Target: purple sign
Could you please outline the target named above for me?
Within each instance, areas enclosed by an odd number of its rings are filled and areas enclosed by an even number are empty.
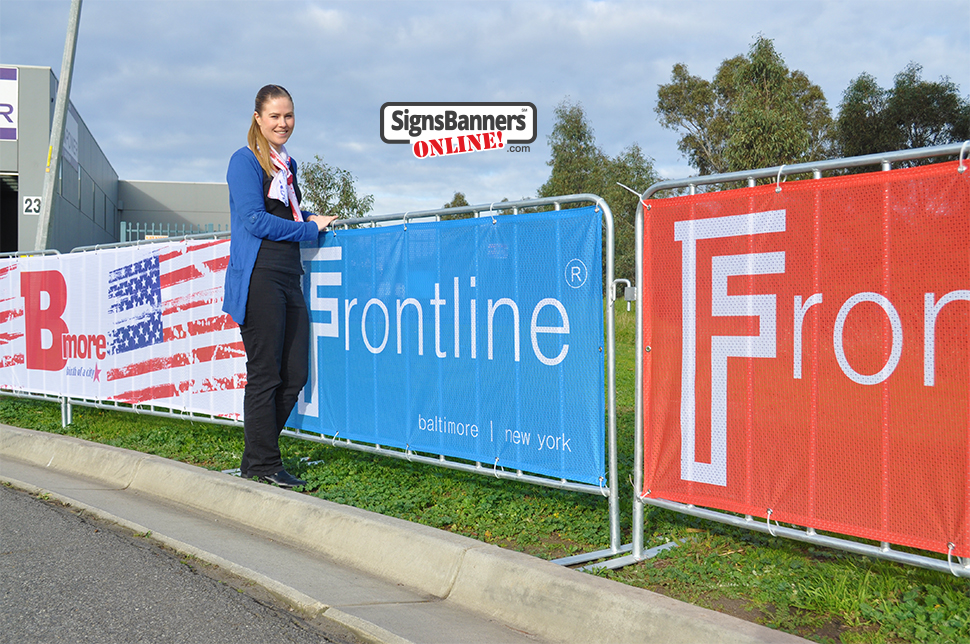
[[[16,112],[18,104],[18,68],[2,67],[0,71],[0,104],[0,140],[17,140],[17,121]]]

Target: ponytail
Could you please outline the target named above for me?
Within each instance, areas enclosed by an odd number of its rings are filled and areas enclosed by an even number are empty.
[[[261,131],[254,115],[252,120],[247,139],[249,149],[253,152],[261,166],[268,176],[272,176],[276,173],[272,165],[269,153],[269,143]]]

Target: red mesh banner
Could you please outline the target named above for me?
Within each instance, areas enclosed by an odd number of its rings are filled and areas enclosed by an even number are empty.
[[[684,197],[646,201],[643,283],[644,367],[644,495],[762,517],[777,521],[965,557],[970,556],[970,169],[960,174],[956,163],[781,184]]]

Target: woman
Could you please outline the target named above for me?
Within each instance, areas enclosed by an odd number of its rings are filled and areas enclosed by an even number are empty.
[[[258,91],[247,146],[232,154],[227,175],[230,197],[231,227],[230,258],[225,281],[223,309],[239,325],[247,357],[247,381],[244,397],[244,430],[245,442],[240,474],[289,488],[306,484],[283,469],[278,437],[308,378],[309,318],[301,287],[303,273],[299,242],[314,240],[334,219],[299,210],[301,194],[296,179],[297,164],[287,155],[284,145],[292,133],[295,120],[291,95],[278,85],[267,85]]]

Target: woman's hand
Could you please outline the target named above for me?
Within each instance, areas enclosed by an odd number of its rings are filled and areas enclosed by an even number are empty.
[[[321,232],[337,219],[337,216],[330,216],[312,215],[308,217],[308,221],[312,222],[316,224],[319,232]]]

